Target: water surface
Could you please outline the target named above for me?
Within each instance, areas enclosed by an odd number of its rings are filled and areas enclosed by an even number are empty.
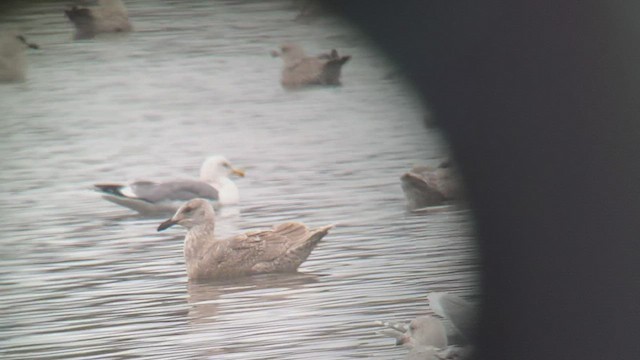
[[[375,334],[374,320],[388,319],[407,320],[427,312],[426,295],[429,291],[445,291],[472,296],[478,293],[470,212],[451,206],[424,215],[406,212],[399,176],[414,164],[437,162],[447,156],[440,133],[423,125],[425,110],[394,67],[363,36],[341,20],[329,15],[295,21],[298,9],[289,2],[183,1],[142,0],[128,3],[135,33],[72,42],[72,28],[61,13],[65,3],[37,2],[4,15],[0,20],[18,27],[43,50],[30,52],[28,80],[24,83],[0,86],[1,137],[0,208],[3,218],[0,239],[0,350],[3,359],[145,358],[154,359],[285,359],[402,358],[407,351]],[[240,205],[223,209],[219,215],[217,233],[222,236],[292,220],[314,225],[337,224],[300,268],[300,274],[259,276],[224,282],[189,284],[182,257],[183,228],[160,233],[154,230],[162,219],[142,217],[101,199],[90,187],[97,182],[196,176],[203,158],[213,154],[224,154],[248,176],[237,181],[242,197]],[[283,42],[298,42],[314,55],[334,48],[353,57],[343,70],[343,87],[286,92],[279,85],[281,62],[268,54]]]

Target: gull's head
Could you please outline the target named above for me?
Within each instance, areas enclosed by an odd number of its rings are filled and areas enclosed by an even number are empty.
[[[229,161],[223,156],[212,156],[206,159],[202,165],[200,171],[200,179],[204,181],[211,182],[217,182],[221,179],[227,177],[231,175],[242,177],[245,175],[244,171],[233,167]]]
[[[22,34],[15,30],[9,30],[7,31],[0,32],[0,51],[3,55],[1,56],[5,57],[11,54],[22,53],[25,48],[39,49],[38,45],[33,43],[29,43],[26,39]]]
[[[158,232],[177,224],[189,229],[190,229],[196,226],[214,222],[215,214],[213,207],[208,200],[197,198],[189,201],[181,206],[171,218],[161,223],[157,229]]]
[[[284,62],[298,60],[303,58],[306,56],[302,48],[296,44],[289,43],[281,45],[279,52],[272,52],[272,57],[276,54],[283,58]]]

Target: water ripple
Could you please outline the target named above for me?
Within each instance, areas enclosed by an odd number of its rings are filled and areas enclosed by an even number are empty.
[[[72,30],[56,2],[37,2],[17,9],[2,20],[18,24],[43,50],[30,53],[28,82],[0,87],[0,106],[4,111],[0,147],[4,167],[0,175],[0,208],[4,216],[0,239],[0,353],[3,359],[145,358],[156,359],[272,359],[401,358],[407,351],[374,334],[373,321],[384,319],[408,320],[427,311],[426,294],[430,291],[445,291],[474,296],[478,291],[476,250],[473,243],[471,213],[453,205],[422,214],[407,213],[398,177],[414,164],[436,161],[448,155],[439,132],[422,127],[424,109],[391,65],[360,33],[331,15],[309,22],[294,22],[298,10],[288,2],[190,1],[128,1],[136,32],[86,41],[70,41]],[[238,181],[242,196],[240,205],[220,210],[216,232],[220,237],[295,219],[313,225],[336,224],[296,274],[259,276],[213,283],[188,283],[184,268],[181,228],[159,234],[154,230],[162,219],[141,217],[104,201],[89,188],[95,182],[196,176],[203,157],[221,152],[247,171],[247,177]],[[267,52],[289,41],[304,44],[312,54],[335,48],[354,57],[344,68],[344,87],[288,92],[279,87],[280,60],[269,57]]]

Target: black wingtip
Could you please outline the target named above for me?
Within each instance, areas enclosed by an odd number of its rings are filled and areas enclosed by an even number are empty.
[[[124,196],[121,191],[122,185],[116,184],[95,184],[93,188],[96,191],[111,195],[120,196]]]

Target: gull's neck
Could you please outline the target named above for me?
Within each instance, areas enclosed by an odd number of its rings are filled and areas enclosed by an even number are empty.
[[[238,189],[236,185],[232,180],[227,177],[222,177],[217,180],[217,182],[211,185],[218,190],[219,203],[223,204],[233,204],[239,202],[239,193]]]
[[[213,221],[208,221],[201,224],[196,225],[190,228],[188,231],[186,240],[191,240],[191,239],[199,241],[205,240],[212,239],[214,233],[215,225]]]
[[[214,230],[215,226],[213,221],[206,221],[208,222],[191,227],[188,231],[185,237],[184,248],[184,254],[187,260],[198,256],[207,243],[214,241]]]

